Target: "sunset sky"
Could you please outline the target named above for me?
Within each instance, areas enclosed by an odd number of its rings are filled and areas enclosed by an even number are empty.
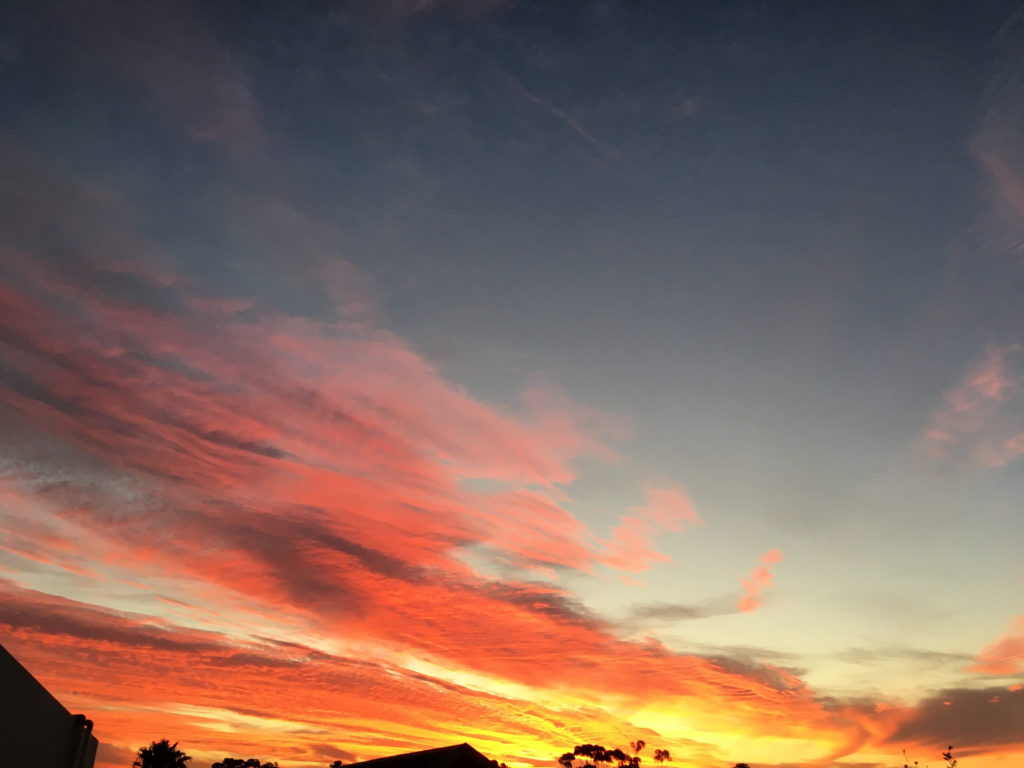
[[[198,768],[231,754],[310,768],[465,741],[514,768],[542,767],[579,742],[621,746],[637,738],[672,751],[674,768],[904,765],[902,753],[935,767],[951,743],[965,768],[1020,768],[1024,748],[1024,7],[1012,2],[655,2],[651,0],[362,0],[327,2],[17,0],[0,3],[0,641],[64,703],[94,720],[101,768],[128,768],[138,747],[164,737],[180,743]]]

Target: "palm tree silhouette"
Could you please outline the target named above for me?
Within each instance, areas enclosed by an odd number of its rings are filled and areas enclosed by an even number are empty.
[[[167,739],[163,739],[158,742],[154,740],[149,747],[140,748],[131,768],[187,768],[187,764],[192,758],[176,748],[178,743],[171,744]]]

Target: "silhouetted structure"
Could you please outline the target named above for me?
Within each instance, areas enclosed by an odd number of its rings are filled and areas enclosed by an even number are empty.
[[[346,764],[345,768],[494,768],[497,764],[466,743],[461,744],[379,758],[357,763]]]
[[[83,715],[72,715],[5,649],[0,645],[0,764],[13,767],[28,766],[35,768],[93,768],[98,743],[92,732],[92,722]]]

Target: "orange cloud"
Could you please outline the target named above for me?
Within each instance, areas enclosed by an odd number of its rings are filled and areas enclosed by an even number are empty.
[[[661,701],[707,726],[728,731],[805,737],[810,728],[843,742],[851,738],[848,727],[817,705],[793,678],[778,671],[772,682],[729,672],[715,663],[670,653],[657,646],[622,643],[584,626],[566,627],[551,644],[562,645],[562,653],[544,648],[538,635],[531,644],[515,643],[516,651],[544,673],[530,678],[530,701],[478,682],[469,686],[411,670],[375,656],[342,656],[295,643],[256,638],[243,640],[212,632],[190,630],[145,616],[103,610],[0,582],[0,624],[9,647],[74,709],[96,712],[98,737],[116,747],[131,748],[153,738],[153,712],[160,712],[160,728],[179,735],[194,752],[210,759],[257,742],[261,751],[281,759],[313,761],[319,748],[341,748],[360,756],[427,745],[441,738],[468,738],[496,757],[527,757],[530,762],[547,762],[553,745],[572,744],[598,733],[636,733],[638,727],[599,707],[577,708],[574,690],[596,704],[599,691],[634,692],[637,702]],[[690,741],[686,747],[714,754],[714,747]],[[652,683],[641,691],[633,688],[637,674]],[[524,604],[516,617],[523,621],[532,611]],[[558,620],[544,622],[548,630],[558,631]],[[499,652],[492,636],[487,653]],[[664,741],[672,735],[643,732]],[[468,608],[465,616],[485,617]]]
[[[212,759],[248,740],[277,757],[311,758],[310,742],[345,736],[352,752],[431,744],[447,734],[508,758],[529,747],[531,762],[550,758],[539,750],[592,737],[584,728],[636,737],[622,710],[657,704],[719,731],[790,734],[846,742],[849,731],[793,679],[748,673],[708,659],[676,653],[655,642],[626,642],[564,590],[529,579],[539,569],[586,571],[600,564],[630,572],[660,558],[652,537],[699,521],[684,490],[670,486],[648,490],[646,505],[629,510],[608,542],[602,542],[565,508],[579,460],[614,461],[615,420],[573,403],[551,386],[534,386],[510,409],[491,408],[452,384],[401,339],[343,311],[318,318],[292,316],[250,300],[208,295],[195,284],[156,267],[156,248],[132,234],[116,201],[84,191],[18,154],[26,183],[14,197],[24,215],[13,219],[19,243],[60,242],[66,258],[57,263],[44,252],[5,252],[0,297],[0,405],[6,418],[53,448],[48,463],[14,459],[5,481],[3,562],[14,562],[19,583],[4,583],[1,613],[12,649],[73,707],[96,712],[101,739],[127,750],[153,737],[154,714]],[[64,207],[61,229],[41,214],[55,196]],[[83,603],[23,588],[25,583],[65,591]],[[417,669],[441,670],[457,684]],[[514,745],[494,733],[516,734]]]
[[[24,170],[9,225],[20,244],[57,242],[64,261],[49,259],[47,250],[4,251],[0,287],[0,407],[6,422],[32,435],[46,460],[13,457],[0,489],[4,563],[15,580],[0,581],[0,619],[5,643],[70,707],[93,714],[110,763],[170,731],[204,762],[238,751],[296,763],[316,764],[468,739],[495,758],[530,764],[548,764],[554,747],[613,737],[620,744],[638,736],[685,752],[702,764],[722,761],[715,739],[779,740],[814,763],[855,752],[870,733],[861,718],[816,697],[795,674],[779,668],[678,653],[653,640],[625,641],[563,588],[532,580],[537,572],[587,571],[601,565],[633,573],[662,558],[655,537],[700,521],[683,488],[648,488],[646,503],[623,514],[609,541],[602,541],[568,510],[568,491],[581,460],[615,461],[616,420],[574,403],[551,386],[532,387],[507,409],[484,404],[453,384],[402,339],[367,323],[361,304],[319,317],[297,317],[250,299],[218,296],[153,264],[163,260],[151,244],[133,234],[116,202],[0,149],[5,166]],[[782,553],[770,549],[744,583],[747,600],[758,601]],[[62,209],[59,226],[46,214],[55,199]],[[663,723],[656,732],[636,727],[647,720]]]

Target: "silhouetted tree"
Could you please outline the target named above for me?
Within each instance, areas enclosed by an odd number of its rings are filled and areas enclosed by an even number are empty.
[[[210,768],[278,768],[277,762],[263,762],[257,758],[250,758],[246,759],[226,757],[222,760],[214,763]]]
[[[171,744],[168,739],[163,739],[158,742],[154,741],[147,747],[140,748],[133,763],[133,768],[187,768],[187,764],[192,758],[177,748],[177,742]]]
[[[589,744],[577,745],[572,752],[567,752],[558,758],[558,763],[565,768],[601,768],[602,764],[608,766],[614,764],[616,768],[640,768],[641,758],[639,754],[646,745],[644,741],[639,740],[629,744],[634,754],[628,754],[621,749],[607,749],[601,745]],[[668,750],[655,749],[653,758],[658,764],[672,759]],[[576,761],[581,759],[585,762],[576,767]]]
[[[743,763],[736,763],[733,768],[750,768],[749,764]]]
[[[328,768],[342,768],[343,764],[341,760],[335,760],[330,764]]]

